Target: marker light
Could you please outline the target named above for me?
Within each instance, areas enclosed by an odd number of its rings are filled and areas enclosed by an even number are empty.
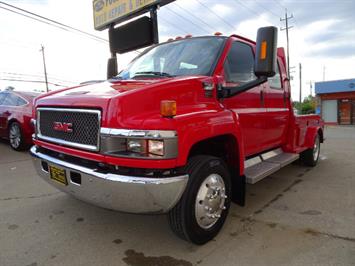
[[[179,40],[184,39],[180,36],[178,36],[174,39],[177,40]]]
[[[169,42],[170,42],[174,40],[173,38],[170,38],[166,41]]]
[[[215,32],[214,34],[215,36],[219,36],[224,35],[220,32]]]
[[[188,34],[184,37],[187,38],[192,38],[192,35],[190,34]]]
[[[261,46],[260,59],[262,60],[266,59],[267,53],[267,43],[266,41],[262,41]]]
[[[167,100],[163,100],[162,102],[161,100],[161,115],[164,117],[171,117],[169,118],[176,116],[176,101]]]

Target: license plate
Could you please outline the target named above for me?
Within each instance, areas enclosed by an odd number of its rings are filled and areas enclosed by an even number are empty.
[[[66,173],[64,169],[58,168],[53,166],[49,166],[50,174],[50,178],[62,184],[67,185],[68,185],[66,175]]]

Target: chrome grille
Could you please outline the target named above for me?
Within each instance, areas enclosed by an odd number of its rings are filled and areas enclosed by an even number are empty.
[[[88,150],[93,150],[95,151],[99,149],[100,114],[100,110],[93,110],[61,108],[37,108],[37,115],[38,121],[37,126],[37,138],[56,143]],[[71,132],[66,132],[53,129],[55,123],[67,124],[71,124]]]

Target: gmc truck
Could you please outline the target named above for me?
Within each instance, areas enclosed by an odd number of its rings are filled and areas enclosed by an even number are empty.
[[[292,106],[290,83],[286,71],[286,60],[283,48],[276,48],[277,29],[272,26],[259,29],[256,42],[237,35],[223,36],[219,34],[212,36],[179,38],[150,47],[133,60],[126,69],[107,81],[51,92],[36,99],[34,113],[36,128],[31,154],[39,176],[58,189],[86,202],[105,208],[129,213],[152,214],[166,213],[172,230],[181,238],[197,244],[204,244],[215,237],[225,222],[231,202],[244,206],[246,183],[253,184],[298,159],[308,166],[316,166],[319,157],[320,145],[323,141],[323,122],[318,115],[295,116]]]

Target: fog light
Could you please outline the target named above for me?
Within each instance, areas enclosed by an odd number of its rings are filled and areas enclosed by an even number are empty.
[[[162,156],[164,156],[164,141],[160,140],[149,140],[148,143],[148,152],[151,154]]]

